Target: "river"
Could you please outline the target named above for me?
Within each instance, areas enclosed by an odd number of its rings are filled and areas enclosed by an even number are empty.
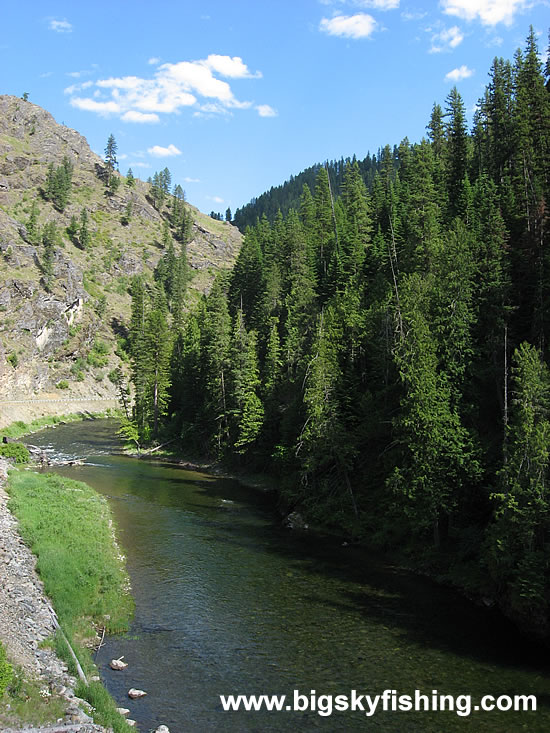
[[[28,441],[59,457],[87,457],[86,465],[57,468],[58,473],[85,481],[107,497],[114,513],[136,603],[136,614],[129,633],[107,639],[97,658],[103,681],[120,706],[128,707],[143,733],[165,723],[172,733],[222,731],[372,731],[438,733],[460,731],[504,733],[550,731],[550,676],[546,652],[522,639],[495,611],[474,606],[453,591],[374,558],[360,548],[344,546],[337,539],[283,529],[272,496],[230,480],[159,462],[133,459],[119,454],[114,421],[98,420],[64,425],[32,435]],[[485,695],[538,695],[538,712],[472,712],[469,716],[447,711],[413,712],[379,710],[370,718],[359,710],[323,716],[316,712],[225,712],[219,695],[286,695],[291,705],[294,690],[307,695],[381,694],[387,688],[412,697],[417,689],[425,694],[472,695],[472,707]],[[122,673],[109,670],[108,660],[123,655],[130,666]],[[130,686],[147,690],[147,697],[131,702],[126,695]]]

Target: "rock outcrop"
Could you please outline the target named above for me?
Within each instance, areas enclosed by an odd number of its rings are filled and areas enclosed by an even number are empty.
[[[56,122],[49,112],[25,100],[0,94],[0,404],[7,399],[23,399],[54,391],[57,384],[67,388],[67,395],[116,398],[116,388],[107,375],[122,364],[117,353],[117,339],[125,337],[130,309],[129,283],[133,275],[141,274],[149,282],[163,251],[163,228],[170,215],[167,202],[159,212],[153,205],[149,185],[138,179],[129,187],[121,175],[117,192],[107,191],[104,180],[105,164],[79,133]],[[231,267],[242,243],[240,231],[226,222],[214,221],[186,203],[193,222],[187,248],[188,263],[195,274],[189,288],[207,292],[217,270]],[[62,212],[44,195],[49,165],[60,166],[66,158],[73,167],[71,193]],[[41,231],[46,223],[55,222],[59,236],[52,264],[53,276],[46,282]],[[87,213],[91,243],[83,250],[77,237],[67,232],[72,219],[79,221],[83,210]],[[90,353],[98,339],[109,345],[109,353],[91,361]],[[38,204],[38,225],[30,223],[32,205]]]

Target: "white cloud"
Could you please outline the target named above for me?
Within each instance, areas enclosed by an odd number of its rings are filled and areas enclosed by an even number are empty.
[[[119,113],[121,110],[119,105],[114,101],[101,101],[99,102],[93,99],[87,98],[74,97],[69,101],[72,106],[82,110],[96,112],[102,116],[106,116]]]
[[[169,144],[168,147],[165,147],[157,145],[148,148],[147,152],[155,157],[170,157],[177,156],[182,154],[180,150],[173,144]]]
[[[140,112],[136,110],[129,110],[122,115],[121,120],[125,122],[146,123],[156,123],[160,121],[160,119],[158,115],[154,113],[146,113]]]
[[[432,45],[430,49],[430,53],[437,53],[456,48],[464,39],[464,35],[457,25],[448,29],[444,29],[438,33],[435,33],[432,37]]]
[[[402,20],[407,21],[411,21],[420,20],[427,16],[428,12],[418,11],[402,11],[401,16]]]
[[[49,23],[49,29],[59,33],[68,33],[72,32],[72,24],[65,19],[61,20],[52,19]]]
[[[224,203],[224,199],[218,196],[207,196],[206,198],[214,202],[219,204]]]
[[[373,17],[364,13],[360,13],[350,16],[339,15],[329,19],[323,18],[320,23],[320,30],[330,35],[358,39],[370,36],[376,28],[377,24]]]
[[[515,14],[530,6],[532,0],[440,0],[444,13],[462,18],[469,21],[479,19],[484,25],[493,26],[501,22],[507,25],[511,25]]]
[[[155,65],[159,64],[161,59],[158,57],[153,57],[149,58],[147,63],[150,65]]]
[[[129,164],[129,167],[134,168],[150,168],[151,166],[150,164],[143,162],[133,162]]]
[[[359,7],[370,8],[384,11],[388,10],[397,9],[400,4],[400,0],[354,0],[353,4]]]
[[[232,110],[253,107],[253,102],[237,100],[229,83],[218,77],[237,78],[261,78],[261,72],[252,73],[240,57],[233,57],[211,54],[206,59],[161,64],[150,79],[135,76],[113,77],[98,80],[93,84],[96,88],[88,105],[82,97],[70,100],[74,106],[103,114],[118,114],[124,121],[143,122],[159,122],[159,114],[178,113],[182,108],[194,107],[197,114],[230,114]],[[66,93],[73,94],[85,87],[74,85]],[[259,105],[266,109],[268,105]]]
[[[277,116],[277,111],[270,106],[271,105],[263,104],[262,105],[258,105],[254,108],[258,111],[259,116],[264,117],[273,117]]]
[[[241,57],[232,57],[214,54],[210,54],[203,62],[205,66],[215,72],[219,73],[220,75],[232,78],[262,78],[261,72],[251,73],[246,64],[244,64]]]
[[[454,69],[446,74],[445,79],[447,81],[452,81],[457,82],[470,77],[473,75],[474,71],[470,69],[465,65],[463,65]]]
[[[185,183],[199,183],[200,181],[201,180],[197,178],[185,177],[183,179]]]

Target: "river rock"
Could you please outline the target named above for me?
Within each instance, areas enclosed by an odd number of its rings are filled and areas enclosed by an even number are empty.
[[[170,733],[169,728],[165,725],[160,725],[155,731],[154,733]]]
[[[128,692],[128,696],[132,699],[138,699],[148,694],[147,693],[147,692],[135,688],[131,688]]]
[[[120,671],[125,669],[128,665],[129,664],[122,661],[123,657],[120,658],[111,660],[110,665],[109,663],[110,668],[116,671]]]
[[[125,716],[129,714],[130,710],[126,708],[118,707],[120,708],[116,708],[117,711],[120,715]]]
[[[136,721],[132,719],[126,719],[126,722],[129,726],[134,727],[136,726]]]
[[[308,529],[308,526],[301,515],[298,512],[294,511],[285,518],[283,522],[284,526],[290,529]]]

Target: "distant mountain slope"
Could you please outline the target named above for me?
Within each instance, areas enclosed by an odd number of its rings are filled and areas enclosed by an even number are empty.
[[[114,396],[115,388],[107,376],[121,361],[115,353],[117,337],[124,335],[130,307],[128,288],[132,276],[140,273],[151,282],[154,269],[163,253],[163,230],[169,211],[170,195],[158,211],[153,205],[149,185],[137,179],[131,187],[118,172],[112,174],[121,180],[117,190],[109,193],[102,178],[106,167],[79,133],[55,122],[47,110],[12,96],[0,96],[0,399],[48,394],[61,396]],[[186,255],[193,274],[188,297],[208,289],[217,270],[231,267],[239,251],[242,236],[230,223],[214,221],[186,203],[186,209],[192,220]],[[71,191],[63,212],[44,196],[49,166],[60,167],[65,157],[73,168]],[[38,232],[52,221],[61,236],[53,255],[51,284],[48,289],[44,280],[44,246],[40,235],[33,234],[31,218],[33,202],[38,204]],[[83,209],[87,212],[90,243],[84,250],[68,231],[73,217],[79,222]]]

